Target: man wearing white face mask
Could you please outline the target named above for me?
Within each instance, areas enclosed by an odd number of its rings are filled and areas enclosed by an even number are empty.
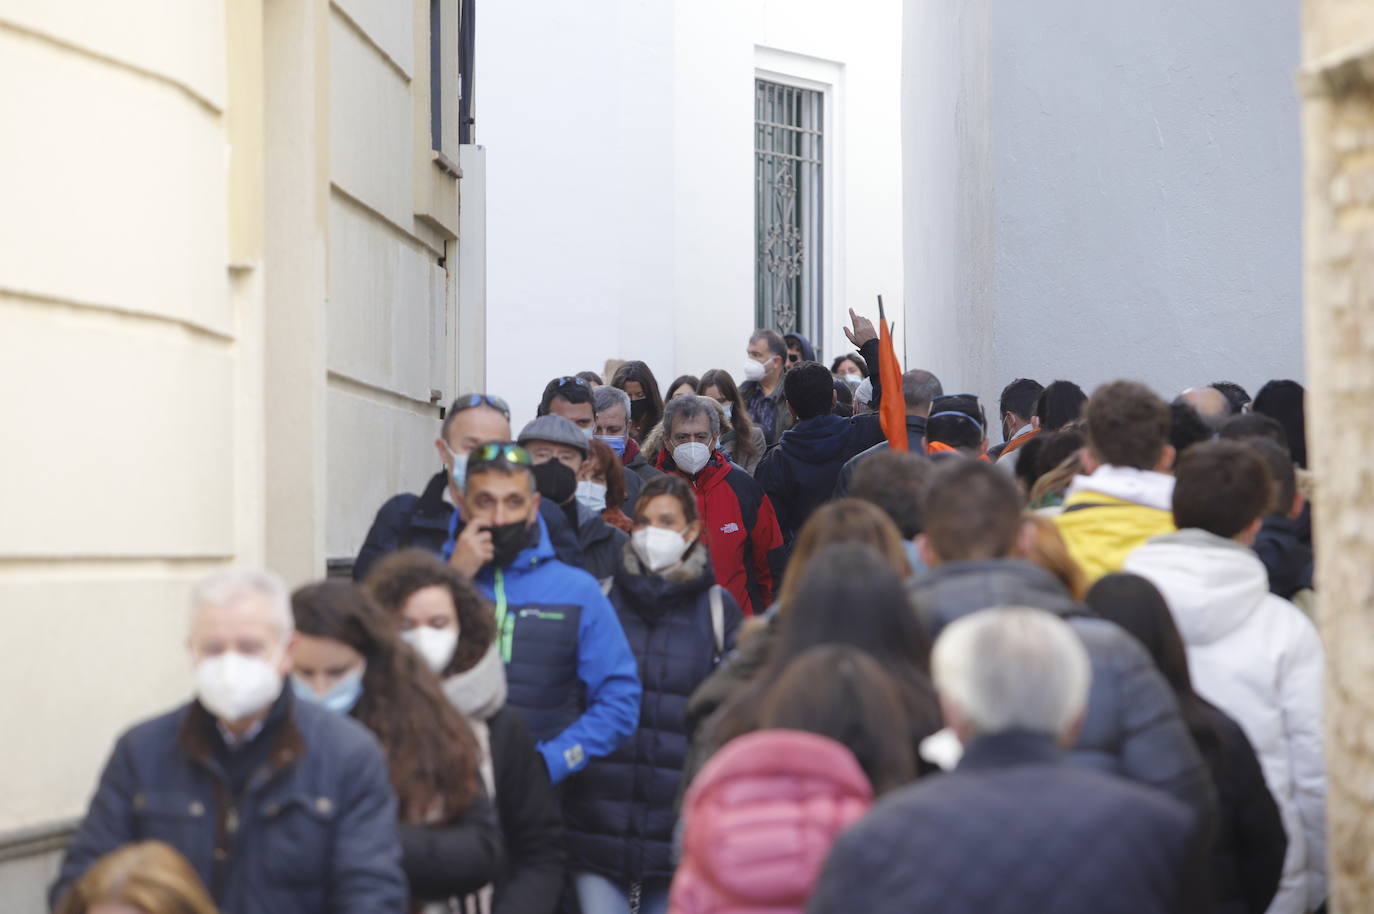
[[[791,425],[791,418],[785,406],[782,385],[788,354],[787,344],[781,335],[771,329],[758,329],[750,337],[743,366],[744,383],[740,384],[739,391],[753,421],[763,432],[767,445],[771,447]]]
[[[715,403],[701,396],[679,396],[666,405],[663,420],[663,448],[659,456],[658,468],[686,479],[695,495],[703,529],[702,537],[708,547],[717,582],[727,590],[746,614],[762,613],[772,602],[775,585],[781,578],[783,541],[772,503],[752,477],[719,452],[720,414]]]
[[[232,570],[209,577],[195,588],[189,647],[197,696],[191,703],[133,728],[118,741],[89,809],[68,850],[50,898],[53,903],[101,856],[128,843],[156,839],[170,844],[188,859],[222,910],[266,914],[404,912],[409,899],[396,831],[397,809],[384,757],[373,735],[356,722],[315,705],[297,701],[283,682],[292,664],[294,629],[287,591],[279,579],[268,574]]]

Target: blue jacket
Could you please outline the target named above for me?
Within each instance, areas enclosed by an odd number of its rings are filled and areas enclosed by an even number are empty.
[[[261,734],[233,754],[224,745],[214,718],[196,701],[132,728],[119,739],[49,895],[52,904],[103,855],[133,841],[160,840],[171,845],[189,860],[222,911],[243,914],[400,914],[408,908],[408,889],[400,861],[396,804],[382,750],[370,732],[357,722],[314,705],[295,701],[287,687],[272,709]],[[230,784],[242,778],[241,791]]]
[[[610,596],[636,658],[644,691],[637,731],[609,756],[593,762],[579,778],[581,790],[564,805],[572,870],[597,872],[623,886],[673,876],[672,843],[679,783],[689,750],[686,709],[689,698],[719,662],[710,610],[710,588],[716,583],[706,548],[699,543],[689,551],[681,567],[664,575],[645,572],[631,547],[626,547]],[[721,589],[724,653],[732,651],[742,614],[729,592]]]
[[[880,441],[872,433],[873,423],[869,420],[859,422],[833,415],[821,415],[801,422],[783,434],[778,445],[767,453],[755,471],[754,477],[772,501],[785,541],[790,544],[813,511],[831,498],[844,463]]]
[[[438,553],[452,536],[455,526],[459,523],[456,509],[444,497],[448,482],[448,473],[442,471],[431,478],[422,494],[402,493],[387,500],[379,510],[353,565],[352,576],[354,581],[363,581],[377,560],[390,553],[405,548],[419,548]],[[576,534],[556,504],[541,500],[540,513],[548,523],[555,550],[561,560],[576,567],[582,567],[583,559]]]
[[[522,550],[511,565],[501,570],[489,564],[481,569],[473,582],[496,607],[499,639],[506,664],[509,691],[508,706],[521,713],[534,736],[554,784],[585,767],[589,760],[607,755],[634,731],[638,719],[641,689],[634,658],[614,610],[594,577],[557,559],[542,515],[538,516],[537,543]],[[452,537],[443,547],[443,554],[452,554]]]
[[[868,816],[837,839],[806,910],[812,914],[837,914],[860,911],[876,914],[1096,914],[1125,911],[1134,914],[1192,914],[1208,910],[1207,897],[1199,894],[1198,864],[1207,862],[1193,817],[1185,806],[1161,792],[1106,774],[1081,769],[1067,763],[1049,735],[1010,730],[972,740],[955,772],[923,780],[887,796]]]

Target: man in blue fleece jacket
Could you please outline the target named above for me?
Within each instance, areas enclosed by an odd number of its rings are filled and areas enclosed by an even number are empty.
[[[540,510],[529,454],[514,443],[488,443],[475,448],[468,458],[466,481],[459,508],[465,522],[443,547],[443,555],[461,572],[470,577],[495,608],[499,646],[506,665],[510,706],[522,715],[533,734],[554,784],[583,769],[590,759],[609,755],[638,725],[641,690],[636,664],[615,611],[592,576],[557,560]]]

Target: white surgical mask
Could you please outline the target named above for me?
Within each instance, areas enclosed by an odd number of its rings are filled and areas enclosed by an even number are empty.
[[[638,555],[653,572],[661,571],[679,563],[689,544],[682,534],[669,529],[657,527],[646,527],[632,532],[632,544]]]
[[[584,437],[589,441],[596,437],[595,434],[595,426],[579,427]]]
[[[436,629],[428,624],[401,632],[401,638],[413,648],[422,657],[433,672],[440,673],[449,665],[455,653],[459,638],[459,632],[453,628]]]
[[[607,485],[589,480],[583,480],[578,483],[576,494],[577,500],[594,511],[601,512],[606,508]]]
[[[672,456],[677,468],[690,475],[695,475],[708,464],[712,452],[708,445],[698,442],[688,442],[678,445],[673,449]]]
[[[842,375],[841,379],[852,391],[857,389],[864,379],[861,375],[856,374]]]
[[[759,381],[766,375],[766,367],[764,363],[751,359],[747,359],[745,363],[743,373],[746,381]]]
[[[282,688],[282,677],[275,662],[265,658],[227,651],[217,655],[205,657],[196,664],[194,674],[197,696],[204,707],[217,718],[230,723],[241,720],[263,710],[279,696]]]

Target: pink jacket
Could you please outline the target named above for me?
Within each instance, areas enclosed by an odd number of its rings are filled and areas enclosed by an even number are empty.
[[[693,783],[684,801],[684,851],[671,888],[669,914],[784,914],[803,910],[836,836],[867,813],[873,802],[872,787],[852,754],[838,742],[810,733],[786,730],[767,730],[746,735],[730,742],[712,757]]]

